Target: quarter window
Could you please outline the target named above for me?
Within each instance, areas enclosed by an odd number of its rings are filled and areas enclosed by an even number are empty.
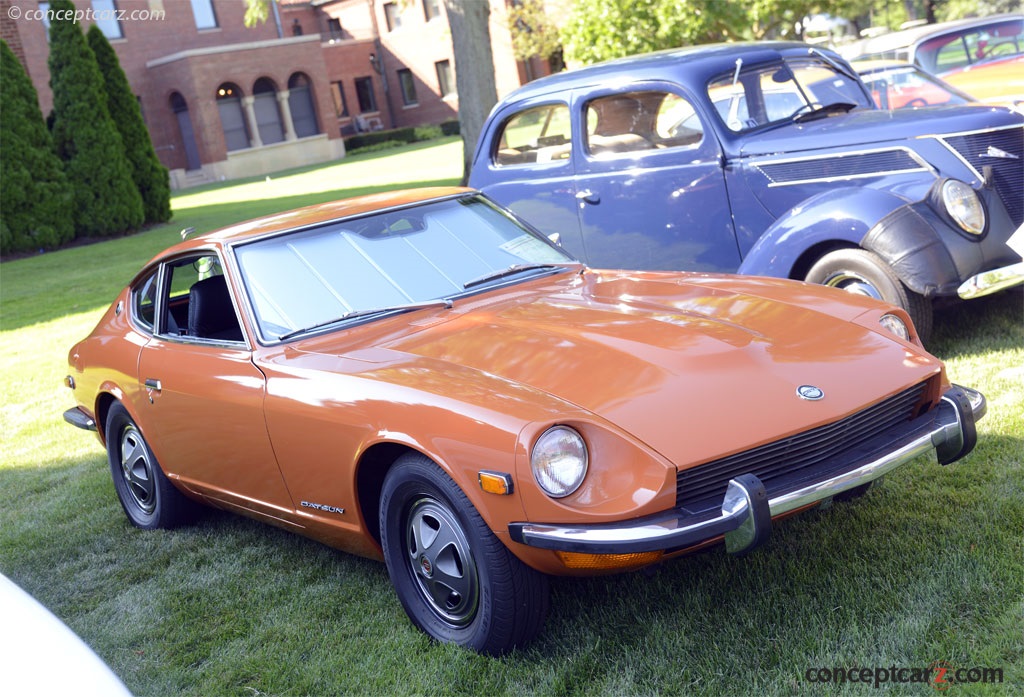
[[[132,305],[132,315],[138,325],[145,330],[151,333],[155,331],[155,319],[158,275],[155,270],[137,286],[133,292]]]
[[[506,121],[499,139],[499,146],[495,156],[495,163],[501,166],[547,162],[568,159],[570,155],[571,143],[571,127],[568,107],[564,104],[553,104],[526,110],[515,115]]]
[[[587,152],[593,156],[602,158],[624,153],[639,152],[659,149],[695,146],[703,139],[703,128],[699,117],[689,101],[677,94],[660,91],[638,91],[605,96],[589,102],[586,109],[588,129]]]

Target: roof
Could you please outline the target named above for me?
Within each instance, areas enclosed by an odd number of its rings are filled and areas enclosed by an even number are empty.
[[[836,55],[831,51],[799,42],[781,41],[764,41],[711,44],[670,49],[612,60],[566,71],[532,81],[508,94],[500,103],[514,102],[557,91],[612,81],[617,77],[626,75],[633,79],[641,77],[651,79],[678,73],[680,66],[687,66],[691,78],[702,83],[710,76],[734,70],[736,58],[743,58],[744,63],[760,63],[778,60],[784,55],[807,51],[812,48]]]
[[[1005,21],[1024,19],[1024,15],[1016,14],[1001,14],[984,17],[964,19],[922,25],[858,41],[840,49],[841,53],[849,59],[900,49],[914,45],[930,37],[966,28]]]

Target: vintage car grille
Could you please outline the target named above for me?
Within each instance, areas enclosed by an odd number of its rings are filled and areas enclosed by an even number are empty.
[[[782,185],[872,176],[898,172],[920,171],[925,168],[905,149],[893,149],[836,156],[757,164],[756,166],[770,181],[772,185]]]
[[[943,139],[983,177],[986,166],[992,168],[995,189],[1010,215],[1014,225],[1018,226],[1024,223],[1024,128],[1014,128],[947,137]],[[1016,157],[999,157],[990,155],[991,148]]]
[[[836,466],[832,461],[837,454],[854,449],[889,428],[913,418],[926,386],[922,383],[841,420],[771,443],[682,471],[677,474],[677,505],[694,513],[720,507],[730,478],[751,472],[762,481],[770,495],[789,488],[796,483],[817,479],[832,473]]]

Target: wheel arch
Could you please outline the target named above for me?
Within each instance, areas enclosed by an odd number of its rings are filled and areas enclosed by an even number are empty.
[[[367,531],[373,538],[377,544],[381,544],[381,534],[379,522],[380,501],[384,480],[388,472],[394,464],[403,454],[415,452],[426,455],[417,449],[405,444],[393,442],[381,442],[371,446],[362,453],[356,465],[356,488],[359,511]]]
[[[861,247],[846,240],[826,240],[813,245],[803,252],[794,262],[787,277],[796,280],[804,280],[813,265],[827,254],[840,249],[856,249]]]

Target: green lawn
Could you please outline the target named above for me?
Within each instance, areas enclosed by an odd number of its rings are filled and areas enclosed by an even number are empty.
[[[948,694],[1019,694],[1024,685],[1024,296],[1020,290],[966,304],[938,314],[933,350],[946,361],[952,379],[984,390],[990,401],[978,447],[969,459],[945,468],[923,459],[895,473],[862,499],[779,523],[768,546],[741,560],[717,550],[667,564],[655,573],[553,582],[552,611],[541,638],[527,650],[497,660],[429,642],[404,616],[383,567],[246,519],[212,512],[195,526],[171,532],[143,532],[129,526],[117,502],[103,451],[93,436],[64,424],[60,414],[73,403],[61,384],[69,346],[89,331],[112,297],[144,260],[175,241],[180,227],[207,229],[272,211],[374,188],[389,188],[389,179],[408,178],[408,184],[457,181],[461,164],[456,141],[355,157],[340,164],[239,184],[217,185],[175,197],[175,222],[140,235],[6,263],[0,266],[0,393],[4,450],[0,473],[0,569],[55,612],[92,645],[137,695],[538,694],[814,694],[831,691],[805,682],[806,669],[824,667],[915,667],[943,660],[956,667],[1002,667],[1003,686],[954,686]],[[897,694],[930,694],[931,687],[904,684]],[[876,694],[873,686],[846,691]]]

